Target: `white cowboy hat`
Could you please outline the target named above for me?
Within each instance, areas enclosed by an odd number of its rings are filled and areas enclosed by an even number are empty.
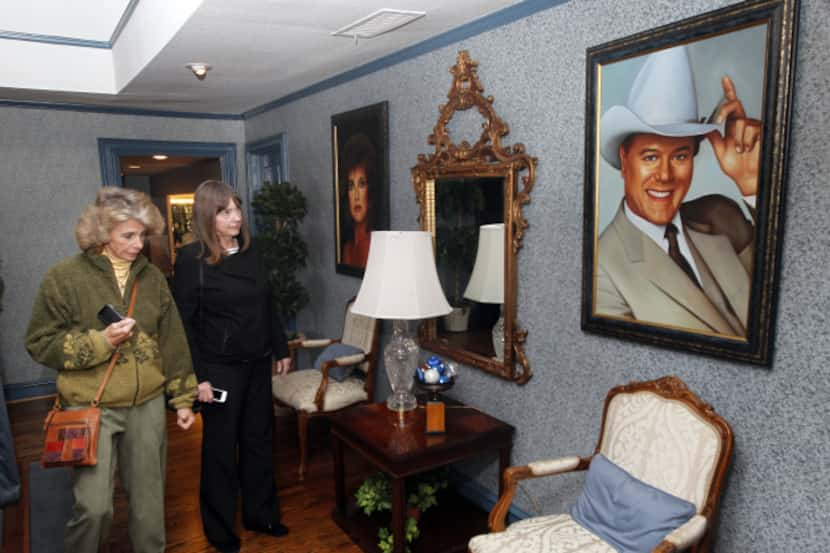
[[[642,133],[673,137],[699,136],[721,127],[714,124],[702,124],[698,116],[697,96],[691,64],[686,46],[678,46],[650,54],[634,80],[625,105],[614,105],[602,115],[600,132],[602,157],[613,167],[620,169],[619,146],[631,134]]]

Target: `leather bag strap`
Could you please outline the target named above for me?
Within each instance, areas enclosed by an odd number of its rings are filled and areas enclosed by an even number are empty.
[[[112,374],[116,362],[120,354],[119,348],[116,348],[112,355],[102,381],[98,389],[95,397],[90,404],[94,407],[97,407],[99,403],[105,388]],[[127,313],[127,317],[131,317],[133,312],[136,299],[137,287],[137,278],[133,283],[131,291],[130,301]]]

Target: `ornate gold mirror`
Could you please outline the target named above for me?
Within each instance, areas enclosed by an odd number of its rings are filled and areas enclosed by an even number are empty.
[[[535,178],[536,159],[526,154],[524,145],[503,146],[500,139],[509,133],[507,124],[498,117],[493,107],[493,96],[485,97],[477,73],[477,62],[471,60],[467,51],[461,51],[450,72],[453,76],[447,104],[440,106],[438,120],[427,142],[436,147],[433,153],[419,155],[417,164],[412,169],[413,183],[420,208],[421,229],[431,232],[434,240],[437,268],[444,292],[454,309],[450,315],[423,323],[419,332],[422,347],[458,361],[520,384],[526,383],[533,374],[523,347],[528,332],[519,328],[516,313],[517,271],[516,260],[527,224],[522,212],[523,205],[529,202]],[[472,145],[466,140],[453,142],[447,127],[456,112],[463,112],[475,107],[482,117],[482,133]]]

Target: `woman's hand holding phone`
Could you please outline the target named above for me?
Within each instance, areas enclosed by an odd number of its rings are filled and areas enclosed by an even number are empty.
[[[198,400],[203,403],[213,403],[213,392],[211,384],[209,381],[204,381],[199,383],[197,388],[198,392]]]
[[[132,331],[136,321],[131,318],[125,318],[107,326],[103,331],[103,333],[112,346],[115,347],[127,340],[132,336]]]

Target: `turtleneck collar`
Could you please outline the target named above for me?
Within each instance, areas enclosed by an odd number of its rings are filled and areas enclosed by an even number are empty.
[[[129,278],[130,269],[133,262],[131,261],[121,259],[111,254],[104,248],[101,253],[108,259],[110,260],[121,295],[123,296],[128,278]]]

